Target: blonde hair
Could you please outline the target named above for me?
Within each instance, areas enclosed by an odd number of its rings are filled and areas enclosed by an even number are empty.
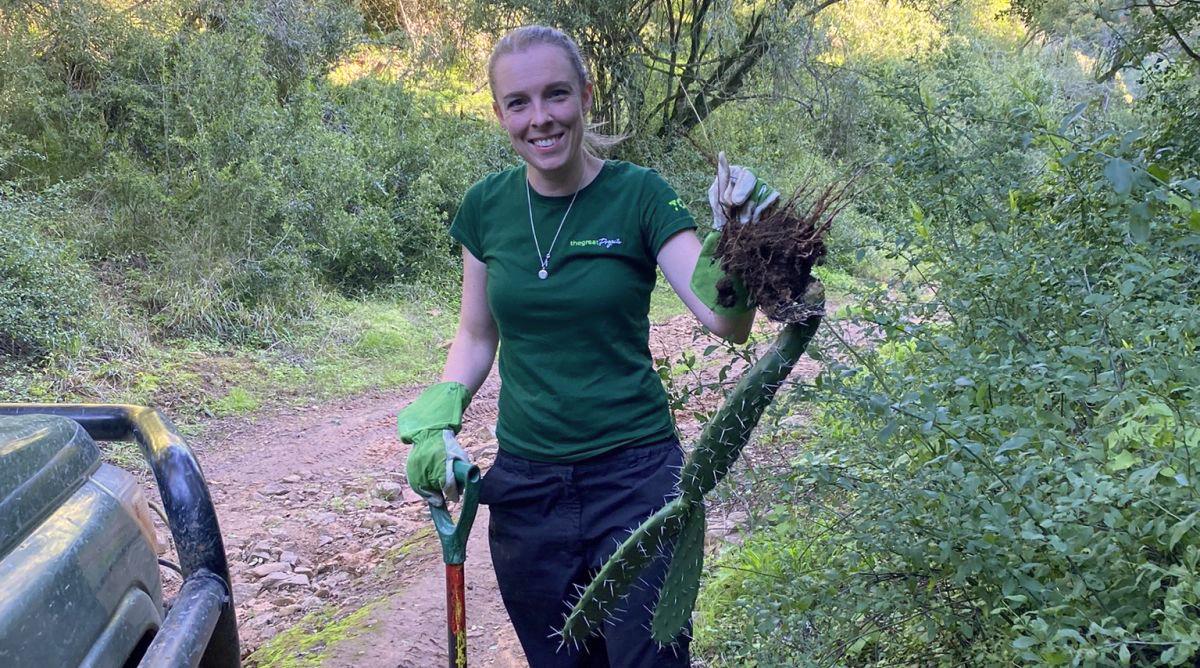
[[[495,100],[495,69],[497,61],[504,56],[524,51],[533,46],[543,44],[557,47],[563,51],[578,78],[581,87],[592,81],[579,48],[575,41],[563,32],[555,28],[541,25],[528,25],[514,29],[497,41],[488,59],[487,68],[489,87]],[[589,124],[585,130],[583,138],[583,148],[591,154],[604,153],[625,139],[625,135],[611,135],[603,134],[593,131],[600,124]]]

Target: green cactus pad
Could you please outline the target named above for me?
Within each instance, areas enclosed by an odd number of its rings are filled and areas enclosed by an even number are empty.
[[[655,608],[651,629],[652,638],[657,642],[665,645],[674,642],[689,621],[698,595],[703,564],[706,521],[704,505],[697,505],[689,515],[676,543],[675,550],[669,569],[660,591],[658,603]]]
[[[690,504],[681,499],[675,499],[646,520],[621,544],[596,575],[566,618],[563,627],[558,632],[566,641],[581,642],[600,628],[604,621],[617,607],[639,575],[660,552],[661,548],[681,531],[691,510]]]
[[[821,320],[819,312],[801,323],[785,325],[772,347],[742,378],[712,420],[706,426],[681,475],[681,487],[684,497],[697,502],[722,479],[739,456],[764,411],[814,335]]]

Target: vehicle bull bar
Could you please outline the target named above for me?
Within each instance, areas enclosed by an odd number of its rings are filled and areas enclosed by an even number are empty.
[[[139,665],[157,668],[184,666],[211,668],[240,667],[240,649],[229,569],[216,515],[205,479],[196,458],[169,419],[157,410],[144,406],[108,404],[22,404],[0,403],[0,415],[48,414],[73,419],[96,441],[136,441],[155,477],[184,578],[181,590]]]

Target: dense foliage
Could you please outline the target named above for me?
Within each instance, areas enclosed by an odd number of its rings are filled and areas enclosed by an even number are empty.
[[[787,191],[811,178],[823,184],[869,166],[854,205],[841,216],[829,240],[829,268],[847,294],[821,334],[823,371],[816,384],[798,388],[757,440],[760,451],[785,453],[746,497],[757,518],[744,543],[719,555],[701,593],[695,648],[707,665],[1187,665],[1200,658],[1197,477],[1200,302],[1200,92],[1197,2],[1021,0],[602,2],[323,0],[26,0],[0,4],[0,351],[6,366],[70,375],[75,355],[105,356],[134,339],[207,341],[215,347],[269,345],[311,319],[331,293],[371,302],[392,290],[454,291],[460,266],[445,227],[468,185],[515,160],[492,120],[482,64],[496,29],[548,19],[577,31],[598,75],[598,119],[629,137],[615,155],[657,167],[700,214],[718,148]]]
[[[864,201],[888,232],[880,245],[904,267],[895,280],[851,306],[844,323],[865,327],[867,342],[853,343],[832,328],[827,369],[808,396],[822,400],[811,446],[790,464],[773,521],[729,559],[707,588],[702,646],[729,665],[840,664],[932,665],[1190,665],[1200,653],[1200,617],[1196,616],[1200,502],[1196,495],[1200,371],[1196,334],[1200,329],[1200,193],[1191,142],[1193,107],[1168,103],[1197,93],[1191,66],[1144,77],[1147,109],[1104,109],[1104,99],[1065,96],[1038,58],[1016,57],[1009,43],[978,38],[953,40],[923,68],[904,67],[876,90],[887,99],[895,122],[876,196]]]
[[[54,228],[67,226],[72,213],[57,204],[51,192],[39,202],[0,191],[0,237],[5,240],[0,246],[0,355],[15,358],[46,356],[57,350],[78,350],[82,343],[79,336],[92,333],[95,322],[104,316],[94,311],[96,286],[72,245],[62,240]]]
[[[4,12],[0,175],[18,193],[35,193],[50,185],[70,184],[78,207],[88,210],[80,225],[63,231],[95,266],[114,263],[124,267],[125,296],[145,312],[160,333],[237,340],[269,339],[308,314],[320,289],[359,293],[401,282],[454,283],[455,257],[444,228],[462,193],[476,177],[505,163],[504,143],[482,121],[449,114],[435,101],[407,91],[402,82],[368,75],[335,87],[327,76],[358,37],[358,14],[342,3],[201,3],[209,12],[190,12],[191,3],[142,3],[127,10],[102,2],[20,4]],[[42,326],[72,327],[66,319]]]

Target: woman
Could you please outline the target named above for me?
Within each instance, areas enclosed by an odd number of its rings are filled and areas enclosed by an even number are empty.
[[[497,429],[499,454],[483,481],[480,500],[490,506],[489,542],[502,597],[531,666],[688,666],[687,641],[661,648],[649,638],[648,622],[665,566],[648,571],[649,586],[636,589],[624,606],[585,647],[562,647],[554,634],[577,590],[631,530],[673,495],[682,458],[666,396],[648,353],[648,303],[658,267],[689,309],[714,333],[739,343],[747,338],[754,311],[744,304],[724,310],[714,305],[716,271],[695,233],[695,222],[672,189],[654,171],[625,162],[601,160],[588,150],[587,112],[592,102],[592,86],[576,44],[556,29],[529,25],[499,40],[488,63],[494,114],[525,164],[484,178],[468,191],[450,230],[463,247],[464,271],[460,321],[442,377],[398,416],[401,439],[414,444],[407,463],[410,484],[435,504],[458,495],[451,471],[453,459],[467,459],[454,437],[469,399],[487,377],[499,345],[501,387]],[[716,222],[748,200],[767,205],[770,193],[746,170],[735,169],[711,190]]]

